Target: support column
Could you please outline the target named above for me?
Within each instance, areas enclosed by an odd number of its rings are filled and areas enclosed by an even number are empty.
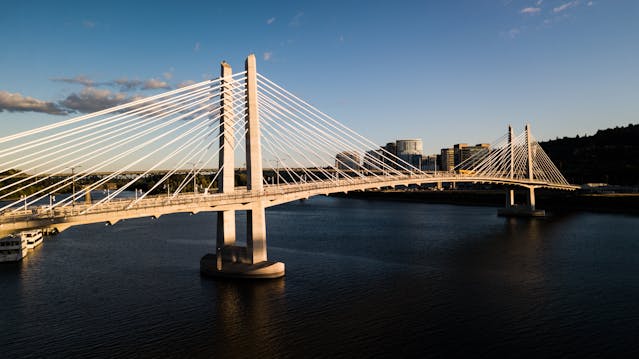
[[[220,129],[221,135],[219,141],[219,166],[222,172],[218,177],[218,193],[232,193],[234,189],[234,138],[233,133],[234,115],[233,111],[232,70],[231,66],[225,62],[221,63],[220,121]],[[235,210],[217,211],[216,266],[218,270],[222,270],[223,255],[224,249],[235,245],[236,233]]]
[[[510,158],[509,175],[511,179],[514,177],[514,155],[513,140],[514,136],[512,127],[510,124],[508,127],[508,142],[510,153]]]
[[[535,188],[533,187],[529,187],[528,204],[530,208],[530,210],[534,211],[535,209],[535,191],[534,193]]]
[[[247,211],[247,250],[250,260],[253,264],[266,261],[267,260],[266,237],[266,228],[265,211],[264,206],[260,203],[256,203],[251,210]]]
[[[262,161],[260,139],[260,132],[257,102],[257,87],[256,64],[255,54],[252,54],[247,57],[245,64],[246,74],[246,129],[247,131],[245,140],[246,144],[247,183],[247,190],[259,192],[263,189],[262,178]]]
[[[257,103],[257,82],[256,63],[255,54],[250,54],[245,61],[246,78],[246,140],[247,190],[254,192],[258,192],[263,189],[262,178],[263,175],[260,136],[259,117]],[[251,210],[247,211],[247,245],[248,255],[253,264],[267,260],[266,242],[265,212],[262,203],[256,203]]]
[[[531,182],[533,179],[533,174],[532,155],[531,140],[530,125],[526,123],[525,129],[526,133],[527,151],[527,156],[528,174],[528,178]]]
[[[506,206],[507,208],[512,207],[515,205],[515,193],[513,189],[507,189],[506,196]]]

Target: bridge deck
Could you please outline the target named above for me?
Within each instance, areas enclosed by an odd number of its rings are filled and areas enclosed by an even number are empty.
[[[124,219],[144,217],[158,217],[165,214],[176,213],[194,213],[206,211],[239,210],[250,209],[254,203],[261,202],[264,208],[317,195],[327,195],[333,193],[406,185],[446,182],[492,183],[537,188],[542,187],[565,190],[575,190],[578,186],[553,184],[537,181],[523,181],[514,179],[476,176],[460,174],[442,173],[436,174],[348,178],[326,181],[295,184],[283,184],[276,186],[269,186],[260,192],[248,191],[244,188],[237,188],[233,193],[191,194],[182,194],[173,197],[161,196],[149,196],[139,199],[115,199],[102,203],[91,204],[77,203],[73,206],[58,207],[40,206],[30,207],[26,210],[18,209],[0,214],[0,235],[5,235],[19,231],[35,228],[56,229],[60,231],[75,225],[104,222],[113,224]]]

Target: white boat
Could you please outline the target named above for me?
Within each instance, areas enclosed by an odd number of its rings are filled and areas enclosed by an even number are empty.
[[[43,234],[41,230],[32,230],[30,231],[25,231],[20,233],[20,237],[26,238],[27,244],[27,249],[33,249],[41,244],[42,244],[43,238]]]
[[[27,241],[27,237],[20,235],[10,235],[10,236],[0,239],[0,262],[20,261],[24,257],[28,254]]]

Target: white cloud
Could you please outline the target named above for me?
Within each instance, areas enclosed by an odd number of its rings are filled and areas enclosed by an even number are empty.
[[[194,46],[194,51],[197,52],[200,50],[200,42],[196,42]]]
[[[539,0],[536,2],[536,6],[540,6],[543,2],[545,0]]]
[[[270,25],[275,22],[276,18],[274,17],[270,17],[272,18],[267,19],[266,24],[269,25]]]
[[[190,85],[195,84],[195,81],[191,80],[187,80],[182,82],[177,85],[177,88],[180,88],[185,87]]]
[[[173,73],[169,71],[170,72],[165,72],[163,73],[163,77],[168,80],[169,80],[173,77]]]
[[[538,14],[541,10],[541,8],[535,7],[528,7],[523,9],[519,12],[522,14],[528,14],[533,15]]]
[[[65,115],[67,112],[54,103],[40,100],[30,97],[23,96],[19,93],[12,93],[5,91],[0,91],[0,112],[6,111],[13,112],[38,112],[56,115]]]
[[[142,87],[142,89],[168,89],[171,87],[170,86],[167,82],[152,78],[150,79],[145,81]]]
[[[561,5],[557,7],[553,8],[553,12],[556,13],[558,13],[564,11],[568,9],[576,6],[579,4],[579,0],[574,0],[569,2],[568,2]]]
[[[272,59],[273,52],[264,52],[263,56],[263,60],[266,61],[268,61]]]
[[[289,24],[289,26],[293,27],[297,27],[300,26],[300,20],[304,13],[300,11],[292,18]]]
[[[594,2],[593,1],[589,1],[587,4],[588,8],[589,7],[594,5]]]
[[[122,104],[132,99],[121,93],[113,93],[108,90],[101,90],[90,87],[86,87],[79,93],[73,93],[63,100],[59,102],[60,105],[69,110],[74,112],[89,113],[101,110]]]
[[[52,81],[69,83],[74,84],[80,84],[86,86],[91,86],[95,85],[95,82],[89,78],[83,75],[79,75],[72,78],[64,78],[66,77],[60,78],[53,78],[51,79]]]

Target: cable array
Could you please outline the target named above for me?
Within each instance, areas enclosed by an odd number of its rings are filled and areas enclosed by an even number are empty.
[[[92,191],[110,188],[109,183],[117,180],[119,186],[95,202],[86,202],[80,210],[82,215],[128,195],[123,208],[131,208],[148,197],[163,198],[170,202],[189,188],[197,194],[197,181],[205,171],[207,180],[201,183],[202,192],[212,194],[217,192],[213,187],[225,166],[232,166],[233,175],[246,171],[245,154],[247,127],[247,84],[246,71],[229,77],[209,80],[93,113],[0,138],[0,211],[15,213],[36,205],[51,210],[70,206],[76,209],[76,201]],[[373,183],[388,183],[405,178],[436,179],[434,175],[428,173],[372,142],[264,76],[257,74],[257,99],[265,190],[301,190],[315,184],[337,188],[350,184]],[[455,168],[458,173],[439,173],[437,179],[446,176],[495,179],[501,178],[524,182],[538,181],[560,185],[569,185],[535,139],[531,138],[529,151],[528,136],[525,132],[512,139],[504,135],[484,150],[476,153]],[[235,163],[224,163],[220,159],[222,150],[234,152]],[[150,176],[156,176],[140,192],[136,186]],[[52,194],[58,194],[59,200],[52,201]]]
[[[124,191],[133,189],[136,182],[144,178],[154,171],[167,173],[149,189],[140,193],[136,192],[137,202],[162,186],[172,198],[185,189],[185,185],[205,168],[217,168],[220,148],[216,145],[220,137],[220,108],[221,96],[224,92],[220,79],[205,81],[161,94],[142,99],[91,114],[81,116],[13,135],[0,138],[0,211],[16,211],[34,204],[50,203],[49,208],[74,206],[76,201],[91,191],[105,188],[111,180],[126,178],[128,182],[92,205],[88,210],[119,196]],[[234,122],[233,135],[241,140],[244,132],[243,123],[245,102],[244,95],[232,89],[228,95],[232,109],[238,114]],[[182,183],[171,190],[167,179],[178,170],[187,173]],[[245,72],[233,75],[231,88],[241,88],[245,79]],[[64,194],[55,203],[46,201],[51,194]],[[77,183],[83,183],[82,187],[75,188]]]
[[[532,174],[529,170],[527,133],[525,131],[508,141],[508,133],[494,142],[484,151],[479,151],[458,165],[455,169],[465,174],[480,178],[505,178],[520,181],[536,181],[559,185],[570,185],[547,155],[538,142],[530,134],[530,149]]]
[[[277,185],[279,178],[286,184],[296,184],[315,181],[342,181],[353,182],[358,179],[370,177],[377,178],[401,175],[426,175],[423,171],[377,145],[296,96],[262,75],[258,73],[258,104],[262,137],[262,144],[265,167],[271,167],[278,172],[268,185]],[[279,176],[280,170],[287,176]]]

